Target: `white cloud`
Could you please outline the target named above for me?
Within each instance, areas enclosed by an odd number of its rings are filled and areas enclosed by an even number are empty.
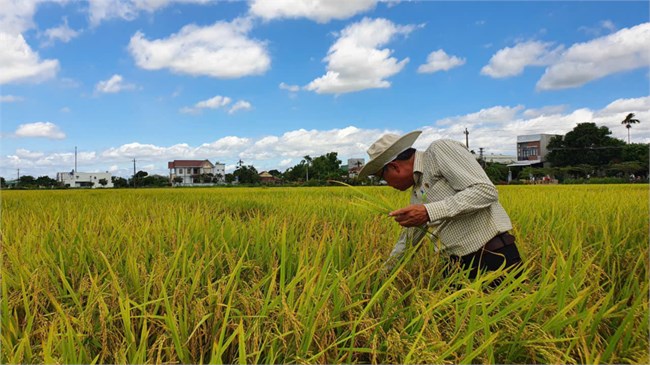
[[[55,76],[59,68],[59,64],[58,60],[49,59],[41,60],[38,54],[31,49],[21,34],[13,34],[0,32],[0,44],[3,44],[0,48],[0,65],[0,84],[27,82],[38,82],[46,80]]]
[[[527,118],[535,118],[541,116],[555,115],[562,114],[566,109],[566,105],[555,105],[551,106],[546,106],[541,108],[533,109],[527,109],[523,112],[523,116]]]
[[[45,154],[42,152],[36,152],[21,148],[20,148],[16,150],[16,156],[21,158],[32,159],[37,159],[43,157]]]
[[[416,28],[412,25],[404,26],[395,25],[390,20],[365,18],[359,22],[352,24],[341,31],[339,39],[331,46],[324,60],[328,62],[327,73],[323,76],[314,80],[306,86],[306,89],[320,93],[327,93],[340,94],[374,88],[388,88],[391,83],[385,79],[400,72],[409,60],[408,58],[399,61],[391,55],[393,50],[377,48],[389,43],[396,35],[407,35]]]
[[[28,82],[40,82],[54,77],[59,70],[59,61],[50,59],[41,60],[37,52],[33,51],[24,38],[22,33],[34,27],[33,17],[39,4],[43,0],[0,0],[0,46],[0,77],[0,84]]]
[[[633,27],[622,29],[615,33],[583,43],[574,44],[562,54],[559,60],[546,69],[545,73],[537,83],[537,90],[550,90],[579,87],[586,83],[612,74],[650,66],[650,23],[644,23]]]
[[[270,67],[270,59],[264,43],[247,37],[252,27],[250,19],[240,19],[229,22],[217,22],[211,26],[201,27],[194,25],[188,25],[184,27],[177,33],[163,39],[147,40],[142,32],[138,32],[132,36],[128,47],[131,54],[139,67],[149,70],[169,69],[173,72],[198,76],[208,76],[218,78],[237,78],[245,76],[264,74]]]
[[[52,139],[63,139],[67,136],[59,128],[58,126],[50,122],[34,122],[36,123],[21,124],[15,132],[15,136],[20,138],[37,137],[42,137]]]
[[[0,95],[0,103],[10,103],[19,102],[25,100],[21,97],[12,95]]]
[[[251,0],[249,13],[267,20],[282,18],[306,18],[321,23],[326,23],[333,19],[346,19],[355,15],[373,9],[378,1],[376,0],[333,1],[329,0]]]
[[[598,26],[590,27],[586,26],[582,26],[577,29],[583,32],[588,35],[593,36],[600,36],[603,31],[608,32],[612,32],[616,30],[615,24],[610,20],[604,20],[599,22]]]
[[[297,92],[300,90],[300,86],[296,85],[289,85],[283,82],[282,81],[279,85],[279,88],[283,90],[287,90],[291,92]]]
[[[47,46],[53,45],[56,41],[60,41],[66,43],[79,35],[79,32],[72,29],[68,26],[67,18],[64,18],[64,23],[60,26],[48,29],[43,33],[42,37],[46,38],[46,40],[42,45]]]
[[[439,71],[447,71],[455,67],[465,64],[466,60],[455,56],[451,56],[447,55],[445,51],[441,49],[430,53],[427,58],[427,63],[419,66],[418,71],[420,73],[433,73]]]
[[[127,90],[131,90],[135,89],[135,85],[124,82],[123,77],[118,74],[114,74],[110,79],[98,82],[94,90],[99,93],[117,93],[121,91]]]
[[[288,131],[278,135],[267,135],[256,139],[233,136],[227,136],[211,142],[193,146],[185,143],[163,146],[133,142],[99,152],[89,151],[79,153],[80,171],[104,171],[108,169],[124,176],[132,175],[132,158],[137,159],[138,168],[149,165],[147,172],[166,175],[167,171],[167,162],[176,159],[201,159],[218,160],[226,163],[228,171],[232,171],[240,158],[248,165],[254,165],[258,170],[285,169],[300,161],[304,155],[318,156],[335,150],[343,162],[348,158],[367,158],[366,149],[384,133],[404,133],[410,130],[364,129],[353,126],[339,129],[317,130],[300,129]],[[543,133],[564,134],[572,130],[578,123],[591,122],[610,128],[613,137],[627,140],[627,129],[620,123],[628,112],[634,112],[642,122],[632,128],[632,141],[650,143],[650,105],[650,96],[615,100],[600,109],[580,108],[562,112],[558,106],[543,106],[536,109],[527,109],[523,106],[492,106],[470,113],[430,122],[419,129],[424,131],[414,146],[424,150],[434,139],[449,138],[465,142],[464,129],[468,127],[470,148],[476,150],[483,146],[486,154],[516,154],[516,135]],[[21,168],[21,173],[35,175],[54,174],[58,171],[69,171],[74,165],[74,153],[48,153],[23,149],[19,149],[13,154],[0,156],[0,172],[4,177],[16,172],[14,168]]]
[[[0,22],[0,33],[8,33],[14,35],[16,35],[34,27],[33,16],[40,0],[0,0]]]
[[[484,125],[490,123],[500,123],[511,120],[525,107],[521,105],[518,105],[514,107],[502,106],[498,106],[482,109],[477,112],[464,115],[445,118],[437,121],[436,125],[443,126],[461,125],[463,128],[468,126],[477,125]]]
[[[252,107],[251,103],[247,101],[241,100],[239,100],[229,109],[228,113],[231,114],[241,110],[250,110]]]
[[[497,78],[502,78],[514,76],[521,74],[526,66],[542,66],[550,64],[562,49],[562,45],[552,50],[552,43],[535,41],[517,43],[514,47],[507,47],[496,52],[491,58],[488,65],[484,66],[481,71],[481,74]]]
[[[173,3],[185,3],[208,4],[215,1],[211,0],[93,0],[89,2],[88,12],[89,20],[91,26],[97,26],[102,22],[107,20],[116,18],[126,20],[131,20],[136,19],[140,12],[144,11],[152,13]]]
[[[203,101],[198,102],[192,107],[184,107],[179,111],[183,113],[194,114],[200,113],[199,112],[204,109],[216,109],[227,106],[233,100],[229,97],[226,97],[218,95]]]
[[[60,109],[60,112],[64,113],[68,113],[72,111],[71,110],[69,107],[64,107]]]

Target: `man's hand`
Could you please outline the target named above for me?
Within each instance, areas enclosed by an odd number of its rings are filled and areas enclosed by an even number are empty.
[[[394,217],[395,221],[402,226],[407,227],[411,227],[420,226],[429,222],[429,216],[427,210],[423,204],[415,204],[407,207],[390,212],[388,215]]]

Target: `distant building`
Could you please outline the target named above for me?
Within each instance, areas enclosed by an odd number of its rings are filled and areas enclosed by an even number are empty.
[[[190,186],[195,185],[194,180],[198,175],[211,174],[215,178],[217,182],[221,182],[225,181],[225,164],[217,162],[213,165],[209,160],[175,160],[168,163],[170,181],[176,185]],[[179,182],[175,182],[177,176],[183,180]]]
[[[278,183],[282,180],[272,175],[268,172],[266,171],[262,171],[264,172],[259,173],[260,181],[260,183],[265,184],[276,184]]]
[[[111,173],[107,172],[103,173],[99,172],[92,173],[80,172],[76,172],[73,170],[70,172],[58,172],[57,175],[56,180],[64,186],[72,188],[100,188],[104,187],[109,188],[113,187],[112,177]],[[106,185],[102,186],[99,181],[103,179],[107,181]]]
[[[509,165],[514,167],[521,166],[543,167],[546,160],[545,159],[548,153],[547,146],[551,139],[558,135],[550,134],[535,134],[533,135],[525,135],[517,136],[517,161]]]
[[[352,178],[358,176],[359,172],[365,164],[365,159],[361,158],[352,158],[348,159],[348,166],[347,164],[348,170],[348,176]]]
[[[516,158],[518,157],[510,155],[494,154],[484,154],[482,159],[486,162],[494,163],[509,164],[514,162],[518,159]],[[476,156],[477,159],[481,156],[477,155]]]

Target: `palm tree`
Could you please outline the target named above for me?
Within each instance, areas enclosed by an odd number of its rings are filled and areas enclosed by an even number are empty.
[[[630,134],[631,124],[639,123],[641,122],[637,119],[633,119],[635,115],[634,113],[629,113],[626,117],[621,123],[621,124],[625,124],[628,131],[628,145],[630,142]]]
[[[307,155],[303,157],[303,161],[307,162],[306,163],[306,181],[310,180],[309,179],[308,170],[309,172],[309,165],[311,164],[312,160],[312,158],[308,155]]]

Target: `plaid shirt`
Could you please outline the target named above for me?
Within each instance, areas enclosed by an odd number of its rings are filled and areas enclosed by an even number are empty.
[[[498,201],[498,192],[473,155],[459,142],[451,140],[437,140],[432,143],[425,152],[416,151],[414,161],[414,177],[415,183],[412,189],[411,204],[424,204],[430,219],[428,226],[438,228],[437,234],[445,252],[452,255],[463,256],[478,250],[497,234],[512,229],[509,217]],[[401,256],[408,243],[415,244],[424,237],[426,231],[415,226],[403,230],[391,254],[391,260]]]

